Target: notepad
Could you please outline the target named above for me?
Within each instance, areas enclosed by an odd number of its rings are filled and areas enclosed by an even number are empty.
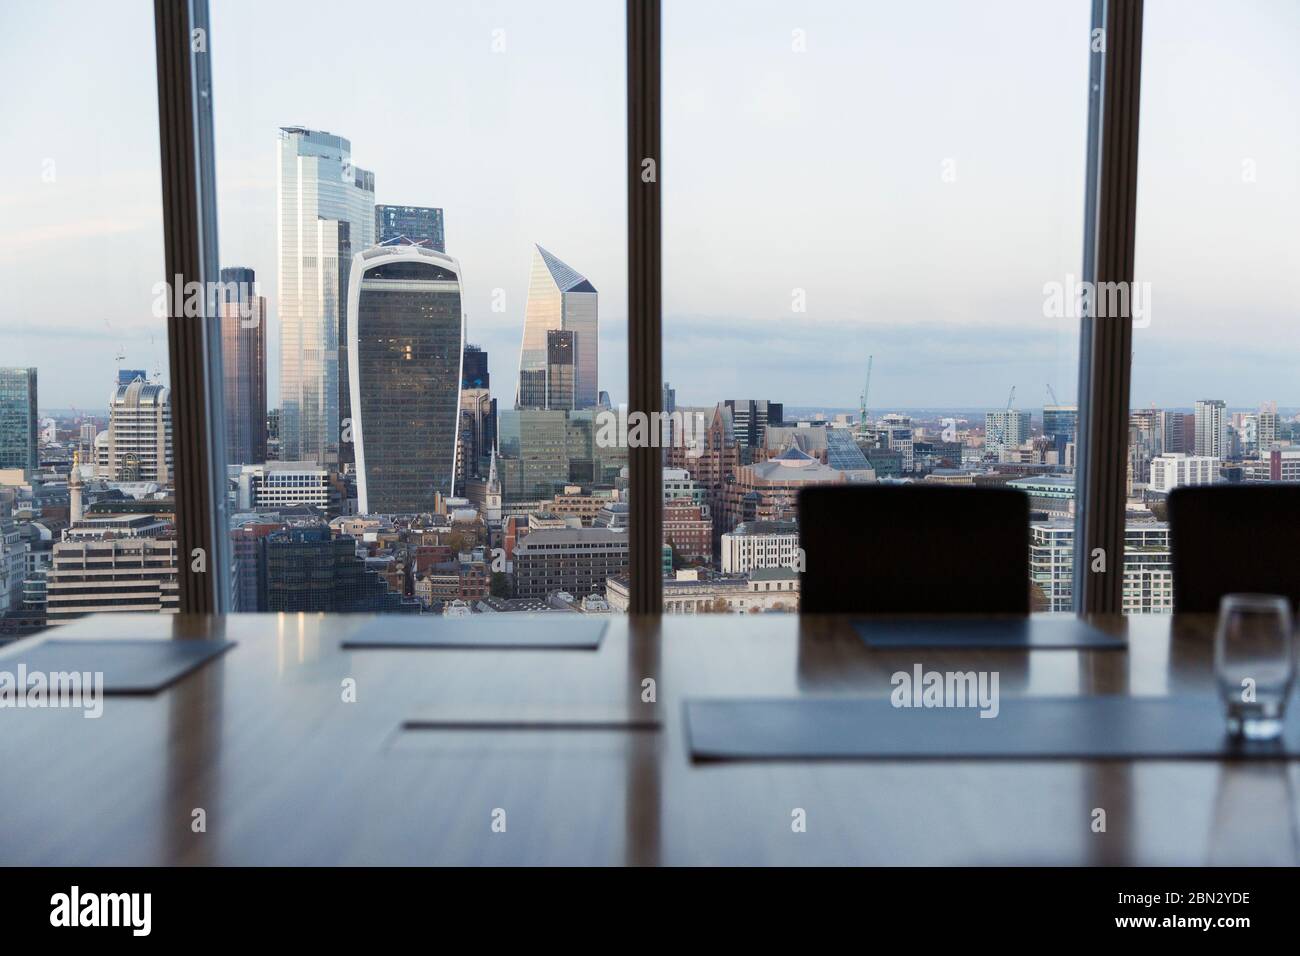
[[[149,694],[159,692],[235,646],[235,642],[222,640],[74,640],[50,639],[0,658],[0,671],[15,672],[21,664],[28,674],[103,674],[103,694]]]
[[[877,617],[860,619],[853,622],[853,627],[870,648],[903,648],[1020,649],[1027,650],[1055,649],[1096,650],[1114,650],[1128,647],[1125,640],[1106,633],[1072,616],[1065,615],[1058,617]]]
[[[594,650],[599,648],[606,629],[606,621],[581,615],[558,612],[552,615],[518,617],[508,614],[487,614],[461,618],[422,617],[410,619],[372,621],[342,642],[343,649],[450,649],[527,649]]]
[[[1300,758],[1300,715],[1291,710],[1281,741],[1257,744],[1227,737],[1221,704],[1215,697],[1133,698],[1122,696],[1002,698],[996,718],[984,719],[975,707],[896,708],[888,698],[815,698],[696,700],[685,703],[690,752],[694,760],[903,759],[1150,759]]]

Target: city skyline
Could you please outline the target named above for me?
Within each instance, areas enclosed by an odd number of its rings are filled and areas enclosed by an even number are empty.
[[[790,404],[852,407],[868,353],[877,355],[877,407],[996,407],[1008,386],[1050,382],[1065,401],[1074,400],[1076,333],[1042,317],[1042,285],[1080,270],[1084,53],[1062,64],[1088,9],[1042,12],[1024,4],[1024,29],[1042,33],[1020,66],[1000,65],[980,54],[973,88],[958,94],[896,48],[936,19],[885,8],[863,12],[828,3],[792,16],[781,4],[763,4],[741,23],[727,3],[692,12],[671,1],[665,9],[664,371],[685,404],[704,404],[713,392],[743,394],[766,382]],[[400,9],[415,27],[436,20],[438,30],[395,35],[394,58],[418,37],[436,44],[460,100],[407,124],[357,90],[313,89],[277,66],[288,54],[330,44],[364,63],[376,40],[340,34],[329,3],[308,19],[288,9],[256,10],[268,29],[246,30],[255,6],[231,0],[213,9],[221,265],[254,268],[268,297],[271,405],[279,406],[279,311],[269,144],[277,128],[300,120],[352,140],[358,163],[376,173],[376,202],[445,207],[448,250],[464,263],[469,339],[484,345],[503,384],[516,364],[532,243],[559,249],[602,289],[602,388],[625,397],[626,342],[621,8],[575,2],[548,20],[515,3]],[[1300,29],[1300,12],[1284,4],[1254,4],[1214,23],[1156,1],[1148,4],[1137,269],[1155,288],[1152,326],[1136,331],[1132,405],[1183,406],[1208,390],[1238,408],[1289,399],[1289,356],[1268,338],[1297,301],[1295,216],[1297,134],[1290,124],[1270,121],[1300,85],[1297,65],[1280,57]],[[104,352],[125,348],[125,364],[167,374],[165,328],[146,312],[161,264],[161,218],[148,5],[140,2],[103,21],[104,48],[85,51],[99,94],[142,106],[105,117],[74,76],[48,78],[0,136],[12,168],[0,195],[18,225],[0,236],[14,313],[0,328],[6,364],[43,367],[43,407],[102,409],[112,378],[97,369]],[[845,105],[832,89],[915,80],[916,103],[869,103],[876,128],[907,130],[909,109],[933,116],[939,126],[887,165],[836,119]],[[978,249],[988,201],[1019,196],[1003,232],[1027,228],[1052,254],[1038,257],[1017,243],[994,265]],[[54,242],[74,253],[93,251],[93,276],[64,278],[96,317],[48,299]],[[986,167],[987,139],[973,119],[981,114],[1026,149],[1005,176]],[[1246,49],[1278,85],[1216,86],[1230,49]],[[941,48],[987,29],[975,13],[942,3]],[[1013,129],[982,95],[1010,84],[1015,109],[1043,117],[1034,130]],[[565,102],[583,122],[562,127],[574,143],[562,151],[524,148],[560,136],[544,103]],[[25,29],[52,36],[61,12],[80,7],[55,4],[14,12]],[[898,40],[878,45],[879,62],[869,68],[847,54],[850,39],[865,34]],[[916,272],[913,234],[928,228],[934,241],[928,274]],[[811,183],[800,169],[810,149],[835,156]],[[35,68],[28,52],[5,46],[0,71]],[[1210,256],[1229,263],[1231,281],[1205,283]],[[759,273],[773,237],[788,269]],[[1189,193],[1200,197],[1191,220],[1167,215]],[[860,235],[862,222],[876,222],[896,251]],[[940,192],[940,162],[956,159],[957,180]],[[790,313],[793,288],[807,291],[808,312]],[[806,53],[790,51],[793,29],[806,31]],[[1244,189],[1242,159],[1251,159],[1258,177]],[[495,289],[505,290],[506,312],[491,309]],[[910,227],[897,213],[904,201],[917,213]],[[745,194],[765,196],[758,209],[745,211]],[[1035,90],[1019,82],[1023,70],[1036,70]],[[496,29],[505,29],[505,50],[492,52]],[[1224,133],[1205,142],[1205,122]]]

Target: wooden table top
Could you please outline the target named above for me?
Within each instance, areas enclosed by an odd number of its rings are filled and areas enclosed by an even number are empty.
[[[239,646],[156,696],[107,698],[102,719],[88,720],[77,710],[0,710],[0,864],[120,864],[796,864],[1295,864],[1300,862],[1300,768],[1295,761],[845,761],[693,764],[689,758],[681,705],[688,698],[819,695],[886,696],[891,674],[921,661],[928,670],[998,670],[1003,696],[1210,693],[1213,617],[1097,618],[1094,624],[1129,636],[1129,651],[868,650],[843,618],[788,615],[612,618],[600,650],[342,650],[339,643],[371,618],[289,614],[204,617],[108,615],[88,618],[0,650],[0,671],[22,643],[58,638],[232,639]],[[553,720],[626,718],[642,724],[635,729],[404,729],[409,719],[502,720],[541,714]],[[1106,832],[1093,832],[1093,808],[1106,810]],[[655,680],[656,703],[641,701],[645,678]],[[343,702],[346,678],[355,680],[356,701]],[[807,816],[804,833],[791,828],[796,808]],[[420,620],[392,618],[392,628],[420,627]],[[204,810],[206,831],[193,831],[196,809]]]

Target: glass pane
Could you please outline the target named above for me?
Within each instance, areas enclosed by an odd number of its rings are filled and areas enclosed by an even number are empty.
[[[104,4],[85,0],[54,0],[48,3],[7,5],[0,37],[0,169],[0,282],[5,290],[0,321],[0,640],[92,612],[175,612],[178,601],[168,369],[153,12],[148,0]]]
[[[1300,98],[1300,67],[1294,55],[1300,40],[1300,7],[1284,0],[1234,4],[1149,0],[1145,8],[1134,296],[1146,298],[1146,312],[1135,317],[1129,451],[1132,486],[1127,534],[1124,605],[1129,613],[1169,613],[1173,601],[1166,505],[1168,493],[1178,486],[1228,482],[1293,481],[1300,478],[1300,400],[1295,393],[1294,361],[1300,347],[1295,329],[1300,290],[1300,244],[1295,225],[1300,216],[1300,131],[1294,117]]]
[[[231,281],[225,342],[228,454],[238,609],[252,611],[380,611],[460,615],[558,606],[603,611],[607,578],[627,573],[626,532],[599,525],[604,512],[626,521],[621,499],[625,449],[603,449],[594,440],[599,411],[626,390],[625,22],[621,5],[595,2],[397,2],[369,11],[358,30],[356,5],[334,0],[275,3],[224,0],[212,10],[218,186],[223,277]],[[303,76],[304,64],[328,61],[328,81]]]
[[[797,606],[797,494],[809,484],[894,481],[1017,487],[1032,495],[1031,591],[1035,608],[1070,609],[1078,343],[1077,312],[1068,307],[1082,264],[1091,3],[1015,2],[719,2],[705,5],[669,0],[664,12],[664,209],[665,399],[707,431],[702,454],[668,449],[665,500],[668,613],[789,611]]]

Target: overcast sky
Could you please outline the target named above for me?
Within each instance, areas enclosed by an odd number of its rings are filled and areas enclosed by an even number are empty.
[[[1077,323],[1043,316],[1044,285],[1078,275],[1081,253],[1089,4],[1083,0],[777,2],[666,0],[664,31],[664,234],[665,372],[683,404],[759,396],[797,405],[856,406],[868,355],[875,355],[870,407],[1001,406],[1013,384],[1021,407],[1041,406],[1049,383],[1065,402],[1075,396]],[[355,163],[375,172],[377,202],[444,207],[448,249],[462,264],[470,340],[488,349],[497,397],[513,394],[531,244],[538,241],[588,277],[601,293],[601,387],[626,398],[625,63],[622,2],[522,2],[212,0],[221,263],[255,268],[270,305],[271,395],[278,396],[274,151],[278,126],[299,124],[349,137]],[[1291,0],[1147,0],[1137,277],[1151,283],[1151,327],[1136,331],[1133,404],[1187,405],[1209,395],[1243,407],[1271,399],[1299,406],[1300,298],[1300,5]],[[166,371],[165,329],[150,310],[162,263],[152,5],[146,0],[53,0],[3,6],[0,29],[0,364],[38,366],[42,407],[104,407],[120,348],[124,367]],[[490,309],[496,288],[505,290],[505,312]]]

